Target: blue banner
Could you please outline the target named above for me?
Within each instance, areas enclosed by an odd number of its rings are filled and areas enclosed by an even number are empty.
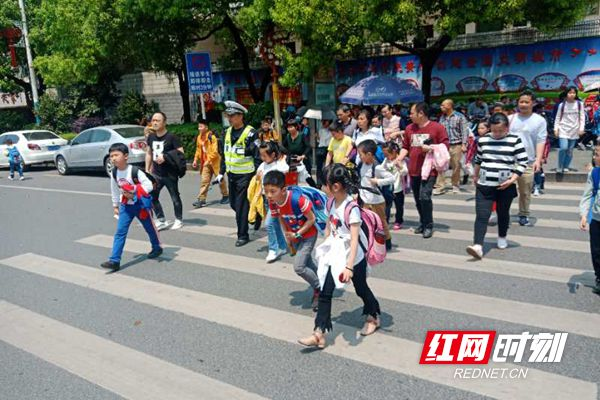
[[[187,79],[190,92],[195,94],[211,92],[213,91],[213,80],[210,56],[208,52],[203,52],[199,53],[186,53],[187,75]]]

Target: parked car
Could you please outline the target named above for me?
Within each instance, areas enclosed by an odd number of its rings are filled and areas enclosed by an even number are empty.
[[[146,148],[146,141],[144,135],[144,127],[133,125],[111,125],[92,128],[83,131],[55,154],[55,163],[59,174],[65,175],[78,170],[89,170],[102,169],[110,176],[113,167],[109,157],[109,147],[115,143],[125,143],[129,148],[129,163],[143,166],[145,162]]]
[[[8,159],[5,154],[6,142],[10,139],[21,153],[24,170],[31,165],[49,163],[53,163],[55,159],[55,153],[69,142],[49,130],[24,130],[20,131],[7,132],[0,135],[0,167],[4,167],[8,166]]]

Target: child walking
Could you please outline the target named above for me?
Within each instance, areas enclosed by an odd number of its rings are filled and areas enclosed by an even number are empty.
[[[359,192],[360,199],[364,207],[373,211],[381,218],[386,237],[386,249],[390,250],[392,246],[391,236],[386,216],[386,204],[385,199],[379,188],[393,184],[395,179],[393,175],[382,167],[381,165],[377,165],[377,161],[375,157],[377,150],[377,145],[375,141],[371,140],[365,140],[358,145],[358,153],[361,160],[357,167],[361,180]],[[375,190],[366,190],[370,188]]]
[[[12,140],[8,139],[5,143],[7,147],[5,151],[5,156],[7,156],[9,163],[9,170],[10,170],[8,180],[14,180],[14,173],[16,169],[19,174],[21,182],[25,179],[23,174],[23,170],[21,162],[22,158],[20,153],[16,146],[14,146]]]
[[[118,218],[118,224],[113,243],[112,253],[108,261],[101,264],[102,268],[116,271],[120,269],[120,263],[129,228],[134,218],[138,218],[148,235],[153,249],[148,255],[149,259],[157,258],[162,254],[163,250],[160,244],[157,231],[152,218],[152,200],[149,193],[153,190],[153,183],[144,172],[137,168],[128,165],[128,147],[121,143],[114,143],[109,150],[109,156],[116,171],[111,180],[111,190],[114,213]]]
[[[296,274],[305,280],[313,289],[311,305],[314,311],[317,307],[319,296],[319,280],[316,272],[317,268],[312,259],[311,254],[315,246],[318,236],[318,232],[315,225],[316,217],[312,210],[313,204],[306,196],[302,195],[298,198],[298,204],[292,204],[292,193],[286,186],[284,172],[274,170],[267,173],[263,179],[265,193],[268,200],[272,218],[278,218],[280,225],[284,228],[286,240],[295,248],[294,267]],[[296,214],[294,209],[300,210],[300,214]]]
[[[381,313],[379,303],[367,283],[367,263],[363,249],[366,248],[367,239],[361,228],[362,221],[360,211],[351,195],[357,191],[357,183],[352,181],[351,173],[341,164],[334,164],[325,168],[324,175],[325,181],[328,191],[334,200],[329,213],[329,219],[325,233],[326,241],[342,240],[345,253],[345,267],[340,275],[334,278],[331,266],[328,266],[318,301],[318,308],[312,335],[299,340],[300,344],[310,347],[324,348],[326,344],[325,334],[332,330],[331,311],[332,297],[336,284],[336,280],[344,283],[352,280],[356,293],[364,302],[363,315],[368,316],[360,335],[367,336],[373,334],[380,326],[379,316]],[[354,207],[347,213],[347,207]],[[348,214],[348,220],[344,217]]]
[[[580,229],[585,230],[589,224],[590,247],[592,262],[596,278],[594,292],[600,295],[600,194],[597,192],[600,185],[600,142],[595,145],[593,162],[595,166],[589,174],[582,198],[580,202],[580,214],[581,216]]]
[[[259,148],[260,159],[263,161],[257,169],[256,176],[262,180],[263,190],[263,194],[265,193],[264,188],[264,177],[271,171],[279,171],[285,174],[290,170],[285,158],[281,158],[279,146],[277,142],[273,141],[266,141],[261,144]],[[268,254],[266,258],[266,263],[272,263],[278,259],[287,252],[287,244],[281,227],[278,218],[274,218],[272,213],[270,207],[267,207],[265,224],[267,229],[268,239]],[[268,204],[267,199],[264,204]]]
[[[393,230],[401,230],[404,220],[403,220],[405,196],[405,178],[408,172],[407,166],[405,161],[399,162],[397,161],[399,155],[400,149],[399,145],[395,142],[390,141],[382,145],[382,147],[385,158],[381,167],[390,173],[394,176],[394,182],[392,186],[392,197],[391,201],[386,200],[386,221],[389,225],[389,221],[391,214],[392,203],[396,208]]]

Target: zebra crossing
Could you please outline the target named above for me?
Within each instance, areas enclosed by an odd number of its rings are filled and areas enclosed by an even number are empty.
[[[142,229],[133,225],[123,261],[133,263],[118,273],[107,273],[96,266],[102,259],[83,259],[69,253],[48,255],[27,251],[0,259],[0,278],[23,285],[22,290],[34,290],[45,284],[70,303],[89,298],[85,304],[73,305],[74,314],[62,315],[50,305],[38,310],[16,294],[18,289],[0,296],[0,341],[82,379],[118,397],[134,399],[233,399],[347,397],[393,399],[400,398],[597,399],[600,373],[593,367],[600,354],[600,304],[587,287],[593,283],[586,235],[577,231],[577,188],[556,185],[544,199],[533,199],[536,228],[519,228],[513,223],[508,235],[512,246],[504,252],[492,249],[484,260],[474,263],[464,252],[464,246],[473,239],[467,225],[474,220],[472,193],[434,198],[435,223],[449,226],[448,231],[437,230],[430,242],[417,237],[408,229],[393,233],[395,247],[384,264],[373,269],[369,282],[382,305],[383,329],[372,337],[360,338],[360,306],[351,286],[334,298],[333,315],[339,315],[324,351],[313,353],[296,346],[296,340],[312,331],[313,312],[301,306],[310,296],[287,256],[271,265],[264,262],[266,239],[264,231],[255,232],[251,244],[236,250],[233,213],[229,208],[216,206],[188,211],[186,220],[195,220],[180,230],[161,234],[165,252],[158,263],[134,256],[150,250]],[[490,364],[505,368],[528,367],[526,380],[454,379],[455,366],[419,365],[425,334],[428,329],[467,330],[495,329],[500,333],[541,332],[569,332],[563,364]],[[136,339],[134,328],[121,326],[119,317],[112,318],[102,304],[130,305],[143,314],[182,324],[144,332],[144,337]],[[112,246],[112,231],[103,231],[76,239],[69,248],[84,248],[92,254],[106,254]],[[523,293],[509,285],[523,280],[538,286],[556,299],[539,298],[537,290]],[[238,340],[230,343],[218,334],[204,336],[202,330],[189,337],[197,325],[211,332],[226,332]],[[415,207],[407,197],[405,219],[414,221]],[[527,260],[509,254],[517,248],[534,252]],[[97,316],[98,326],[87,325],[80,320],[82,314]],[[214,368],[216,358],[227,363],[228,374]],[[170,355],[170,351],[185,353],[180,360]],[[544,229],[548,237],[538,237],[535,229]],[[131,316],[124,307],[111,312]],[[212,369],[197,360],[212,359]],[[489,242],[493,244],[495,235],[490,227]],[[158,350],[143,343],[147,340],[156,344]],[[566,239],[554,232],[569,232]],[[376,385],[373,393],[366,385]],[[119,331],[114,337],[105,332]]]

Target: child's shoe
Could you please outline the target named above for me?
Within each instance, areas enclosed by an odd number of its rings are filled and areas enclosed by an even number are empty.
[[[120,263],[116,263],[111,261],[108,261],[101,264],[101,267],[105,269],[109,269],[113,271],[118,271],[120,268]]]

